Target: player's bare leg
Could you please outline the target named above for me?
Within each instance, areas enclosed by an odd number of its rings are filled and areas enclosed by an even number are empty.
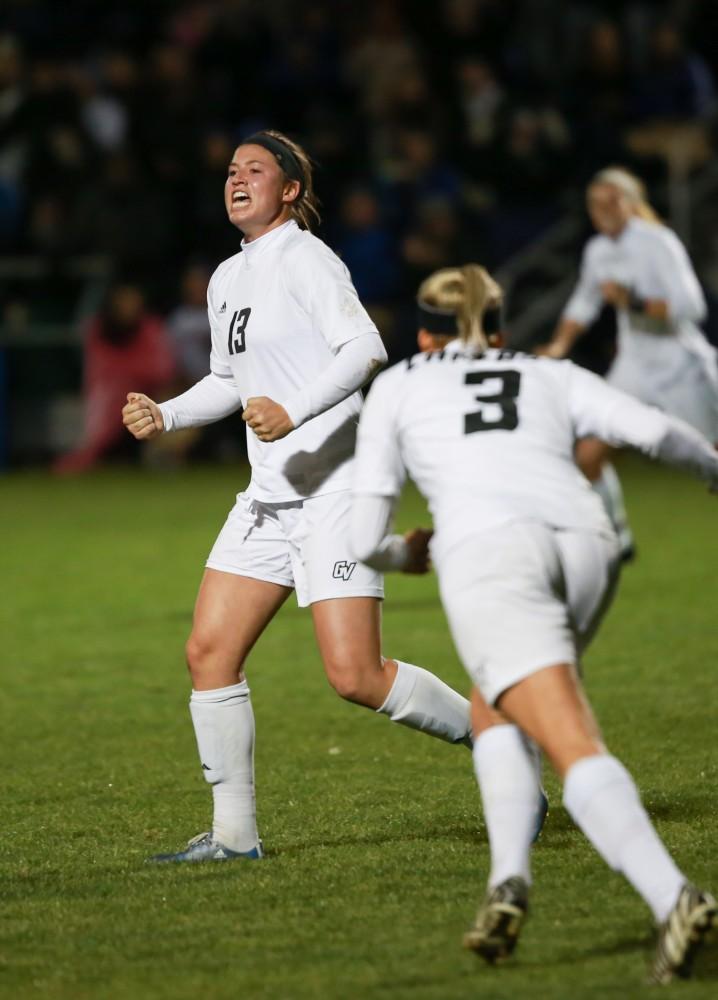
[[[213,790],[214,812],[212,830],[194,839],[183,852],[156,856],[157,861],[179,862],[261,857],[262,851],[257,830],[254,779],[254,751],[255,729],[249,689],[243,671],[245,659],[261,634],[291,592],[290,588],[233,574],[206,569],[196,603],[193,630],[187,645],[187,659],[193,685],[190,707],[203,773]]]
[[[584,695],[574,665],[559,664],[532,674],[505,692],[500,699],[500,709],[540,745],[564,781],[564,803],[569,813],[610,867],[622,873],[650,907],[661,930],[654,970],[661,964],[662,946],[671,922],[688,929],[685,934],[677,932],[670,937],[674,957],[661,975],[687,975],[693,953],[716,918],[715,902],[709,895],[690,888],[686,893],[687,881],[663,845],[641,803],[638,791],[631,777],[619,761],[607,752],[591,709]]]
[[[394,721],[452,743],[471,743],[469,702],[437,677],[420,667],[381,656],[381,605],[378,599],[371,597],[349,597],[316,602],[311,606],[317,642],[329,682],[341,697],[388,715]]]
[[[623,562],[629,561],[635,556],[635,544],[628,520],[621,484],[611,460],[614,449],[598,438],[585,438],[578,441],[575,448],[575,460],[595,491],[599,496],[619,540]]]

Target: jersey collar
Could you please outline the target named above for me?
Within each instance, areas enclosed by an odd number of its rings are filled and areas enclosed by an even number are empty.
[[[262,236],[248,243],[243,240],[241,244],[242,253],[246,266],[251,266],[269,249],[282,242],[289,232],[297,228],[296,220],[291,219],[281,225],[275,228],[266,233]]]

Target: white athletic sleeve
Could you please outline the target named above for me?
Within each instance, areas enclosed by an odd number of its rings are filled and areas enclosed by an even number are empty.
[[[397,376],[401,375],[399,368],[395,367],[377,376],[364,406],[359,423],[355,456],[353,489],[356,495],[370,495],[394,498],[399,496],[406,478],[406,470],[401,453],[399,437],[398,410],[401,385]]]
[[[599,314],[603,305],[603,298],[601,293],[599,280],[595,270],[594,261],[593,245],[590,240],[583,252],[579,278],[577,283],[562,313],[562,319],[571,320],[583,326],[588,326]]]
[[[677,320],[685,319],[700,323],[705,318],[707,310],[704,295],[684,246],[676,235],[670,230],[661,226],[657,237],[646,246],[647,258],[646,262],[658,290],[657,297],[667,301],[671,318]]]
[[[387,354],[375,325],[359,300],[347,268],[328,246],[310,237],[284,258],[282,274],[290,294],[311,319],[313,325],[336,357],[314,381],[285,400],[279,401],[296,427],[341,402],[364,385],[386,363]]]
[[[182,394],[158,405],[163,417],[165,431],[174,431],[192,427],[202,426],[221,420],[241,407],[242,401],[238,388],[231,378],[223,378],[212,372]]]
[[[596,436],[616,447],[631,446],[653,458],[688,471],[707,481],[713,491],[718,488],[718,453],[710,442],[691,426],[608,385],[599,377],[569,362],[559,362],[567,366],[570,414],[577,437]]]
[[[389,497],[361,495],[354,497],[350,533],[350,548],[355,558],[381,572],[401,570],[405,567],[409,553],[408,546],[403,536],[390,533],[394,514],[395,500]]]
[[[397,373],[398,369],[394,368],[376,378],[363,409],[359,424],[354,467],[354,497],[350,535],[350,544],[357,557],[378,570],[402,569],[407,556],[407,546],[401,536],[390,534],[395,500],[400,495],[406,476],[406,469],[401,455],[397,414],[398,398]]]
[[[312,382],[304,387],[282,403],[295,428],[345,399],[364,385],[386,363],[387,353],[377,332],[368,332],[340,346],[335,357],[324,371]]]

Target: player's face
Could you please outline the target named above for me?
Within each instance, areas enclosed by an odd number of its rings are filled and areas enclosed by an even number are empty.
[[[587,209],[593,224],[597,231],[605,235],[615,237],[621,232],[632,215],[631,204],[627,197],[617,188],[611,184],[593,184],[588,190],[587,197]]]
[[[286,182],[282,171],[273,155],[261,146],[250,144],[237,147],[228,169],[228,176],[225,185],[225,205],[230,221],[243,232],[246,240],[251,241],[290,218],[290,204],[298,195],[299,184],[295,181]]]

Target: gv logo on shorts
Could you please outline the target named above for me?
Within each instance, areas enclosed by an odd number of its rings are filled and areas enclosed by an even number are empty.
[[[333,578],[340,579],[347,581],[350,579],[356,566],[356,562],[339,561],[334,564],[333,573]]]

